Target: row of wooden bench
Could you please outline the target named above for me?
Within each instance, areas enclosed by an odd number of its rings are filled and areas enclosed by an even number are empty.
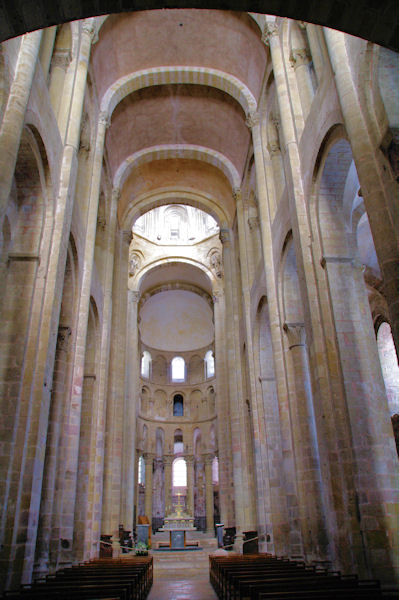
[[[153,583],[153,557],[135,557],[116,559],[108,558],[96,559],[87,563],[63,569],[52,575],[48,575],[45,579],[37,581],[31,584],[23,585],[19,591],[9,591],[4,594],[4,599],[34,600],[145,600]]]
[[[344,576],[337,572],[330,572],[326,569],[314,566],[309,566],[302,562],[279,558],[264,554],[251,555],[224,557],[226,556],[210,556],[210,580],[219,600],[330,600],[334,599],[347,600],[371,600],[383,598],[379,582],[375,580],[362,581],[355,575]]]

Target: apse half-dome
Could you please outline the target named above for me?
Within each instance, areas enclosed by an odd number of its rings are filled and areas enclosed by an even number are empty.
[[[151,296],[143,305],[140,311],[140,320],[139,327],[141,339],[144,344],[150,347],[165,351],[188,351],[209,346],[214,340],[214,330],[212,310],[207,301],[199,295],[190,291],[177,289],[173,290],[162,291]]]

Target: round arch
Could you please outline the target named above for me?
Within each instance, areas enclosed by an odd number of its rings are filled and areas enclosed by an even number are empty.
[[[166,79],[169,84],[180,83],[204,85],[216,88],[232,96],[241,106],[245,114],[251,111],[256,111],[257,105],[255,97],[246,85],[237,78],[220,70],[196,66],[177,66],[169,67],[165,66],[138,71],[118,79],[114,84],[107,89],[101,101],[101,110],[111,116],[116,106],[128,95],[145,87],[163,85]]]
[[[240,187],[240,176],[234,164],[225,156],[221,153],[206,147],[186,144],[165,144],[146,148],[133,154],[123,161],[115,173],[113,186],[116,188],[122,188],[124,183],[131,172],[134,168],[140,165],[157,160],[172,158],[181,158],[199,160],[207,163],[218,168],[226,176],[230,183],[232,188]]]
[[[198,192],[182,188],[169,188],[149,192],[151,193],[139,195],[134,204],[130,204],[124,214],[120,216],[121,229],[127,230],[131,230],[136,219],[152,209],[161,206],[168,204],[185,204],[204,211],[213,217],[221,228],[226,227],[232,222],[233,216],[228,214],[217,199],[206,193]]]

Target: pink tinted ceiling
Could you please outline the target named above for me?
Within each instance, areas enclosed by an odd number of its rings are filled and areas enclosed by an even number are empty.
[[[100,96],[118,79],[136,71],[161,66],[171,66],[178,65],[207,67],[220,70],[235,76],[247,85],[257,99],[259,95],[266,62],[266,50],[261,40],[260,30],[248,14],[230,11],[186,9],[144,11],[110,16],[100,30],[99,39],[93,50],[94,79]]]
[[[152,198],[156,192],[162,190],[183,190],[194,193],[199,193],[216,199],[224,212],[228,221],[232,221],[235,209],[230,183],[222,172],[214,166],[200,161],[189,159],[168,159],[164,160],[155,160],[149,163],[134,168],[125,183],[118,207],[118,217],[121,222],[128,209],[131,201],[134,205],[135,200],[140,200],[145,194]],[[148,204],[142,206],[141,214],[159,203],[150,199]],[[206,206],[197,205],[197,207],[209,212]],[[174,200],[172,192],[170,200]]]
[[[113,114],[111,125],[106,137],[106,145],[113,175],[124,160],[133,154],[146,148],[166,144],[190,144],[203,146],[224,154],[236,167],[239,173],[242,174],[250,140],[250,133],[246,125],[241,107],[228,95],[215,89],[193,85],[169,85],[143,89],[127,97],[118,105]]]

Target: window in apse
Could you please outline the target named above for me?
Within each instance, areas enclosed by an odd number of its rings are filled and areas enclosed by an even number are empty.
[[[212,350],[210,350],[206,353],[205,357],[206,377],[208,379],[215,376],[215,363],[213,354]]]
[[[172,381],[184,381],[185,379],[185,362],[183,358],[181,357],[174,357],[171,363],[171,375]]]
[[[173,464],[173,487],[183,487],[187,486],[187,470],[186,461],[182,458],[177,458]]]
[[[144,351],[142,356],[141,365],[141,376],[144,378],[148,379],[150,376],[151,354],[147,351]]]

